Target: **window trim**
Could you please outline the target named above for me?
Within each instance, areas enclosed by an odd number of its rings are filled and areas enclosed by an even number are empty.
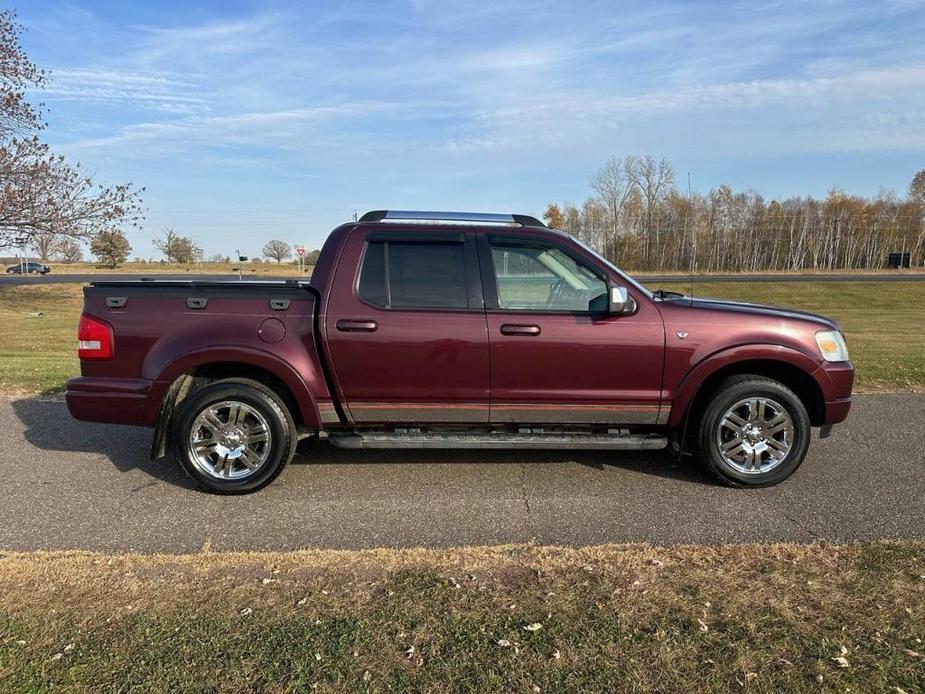
[[[355,298],[361,303],[379,311],[404,312],[447,312],[451,313],[470,312],[483,313],[484,309],[482,286],[474,237],[470,235],[455,233],[439,233],[423,235],[418,232],[373,232],[366,237],[359,260],[353,289]],[[397,243],[411,245],[460,245],[463,250],[463,266],[467,305],[463,307],[431,306],[391,306],[389,243]],[[374,302],[361,295],[360,286],[367,253],[372,243],[383,243],[385,293],[388,304],[384,306]]]
[[[534,315],[566,315],[592,317],[610,316],[606,308],[598,311],[584,310],[549,309],[504,308],[500,306],[497,278],[492,255],[492,243],[514,246],[541,248],[555,248],[577,263],[587,268],[599,279],[603,281],[608,293],[613,283],[609,276],[567,247],[546,238],[538,238],[531,236],[516,236],[500,234],[482,234],[479,238],[479,249],[480,267],[483,280],[483,292],[485,299],[485,310],[489,313],[523,314]]]

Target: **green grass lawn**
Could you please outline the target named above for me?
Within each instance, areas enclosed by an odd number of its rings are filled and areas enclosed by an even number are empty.
[[[0,333],[0,392],[7,394],[23,394],[63,390],[65,379],[79,374],[79,365],[76,355],[76,330],[83,303],[81,287],[75,284],[48,284],[20,286],[0,286],[0,316],[3,322],[3,329]],[[29,316],[38,312],[43,313],[40,317]]]
[[[449,550],[386,550],[178,556],[102,555],[88,553],[10,554],[0,557],[0,691],[207,691],[438,692],[791,691],[914,692],[925,683],[925,543],[908,542],[843,545],[759,545],[655,548],[639,545],[570,549],[527,546]]]
[[[851,282],[745,283],[716,283],[698,282],[694,287],[695,295],[737,299],[805,309],[831,316],[840,321],[846,333],[852,359],[857,369],[856,388],[861,391],[888,390],[921,390],[925,386],[925,282],[896,283]],[[82,304],[81,290],[77,284],[0,286],[0,314],[5,324],[0,336],[0,391],[8,394],[50,392],[62,389],[65,379],[78,373],[76,354],[76,328]],[[690,292],[690,283],[665,283],[664,288]],[[35,311],[44,313],[41,317],[28,317]]]
[[[694,296],[735,299],[807,310],[834,318],[839,321],[846,335],[850,356],[856,368],[856,389],[862,391],[889,390],[919,390],[925,387],[925,282],[893,283],[861,282],[729,283],[698,282],[693,285]],[[691,282],[664,284],[662,288],[691,293]]]

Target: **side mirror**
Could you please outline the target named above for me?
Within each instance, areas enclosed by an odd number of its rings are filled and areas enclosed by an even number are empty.
[[[609,306],[608,310],[611,315],[629,315],[636,311],[636,302],[629,294],[625,287],[615,286],[611,286],[609,292]]]

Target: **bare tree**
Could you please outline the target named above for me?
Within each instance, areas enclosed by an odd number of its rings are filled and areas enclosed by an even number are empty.
[[[165,257],[168,263],[175,262],[178,249],[177,244],[180,237],[170,226],[163,230],[161,238],[152,239],[152,243]]]
[[[658,206],[662,199],[674,186],[674,176],[672,167],[665,156],[657,162],[652,155],[648,155],[642,158],[632,158],[632,162],[627,164],[627,174],[630,181],[642,193],[645,205],[645,252],[646,262],[649,263],[653,246],[658,247],[660,232]]]
[[[54,234],[44,233],[35,236],[32,241],[32,247],[38,255],[40,260],[45,261],[49,260],[55,248],[56,240]]]
[[[591,180],[591,188],[596,194],[601,205],[607,210],[608,216],[609,233],[604,237],[603,250],[606,255],[614,255],[617,251],[621,217],[625,206],[636,184],[630,172],[636,164],[636,159],[628,156],[625,160],[614,157],[610,157],[603,168],[596,173]]]
[[[287,243],[280,240],[271,240],[265,244],[262,250],[262,256],[276,260],[277,263],[292,256],[292,247]]]
[[[74,238],[64,237],[58,241],[55,247],[55,253],[58,258],[66,263],[73,263],[80,262],[83,258],[83,249],[81,243]]]
[[[131,251],[131,245],[124,233],[117,229],[111,229],[99,233],[91,242],[90,249],[100,262],[108,264],[112,267],[125,262]]]
[[[137,225],[141,219],[141,190],[134,189],[128,184],[106,187],[97,184],[76,165],[72,166],[63,157],[53,154],[37,135],[45,126],[41,113],[28,100],[28,90],[44,87],[49,76],[33,64],[24,53],[19,40],[23,27],[17,22],[15,11],[0,11],[0,147],[0,247],[13,245],[17,239],[33,245],[37,237],[48,234],[76,239],[90,238],[99,232],[121,223]]]

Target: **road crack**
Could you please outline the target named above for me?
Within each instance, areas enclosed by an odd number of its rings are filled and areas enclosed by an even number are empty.
[[[524,504],[528,519],[531,519],[531,510],[528,497],[526,484],[527,476],[527,467],[525,463],[520,463],[520,486],[521,496]]]
[[[807,534],[811,537],[816,540],[824,539],[822,535],[819,534],[790,515],[781,508],[781,513],[785,519],[786,519],[803,532]]]

